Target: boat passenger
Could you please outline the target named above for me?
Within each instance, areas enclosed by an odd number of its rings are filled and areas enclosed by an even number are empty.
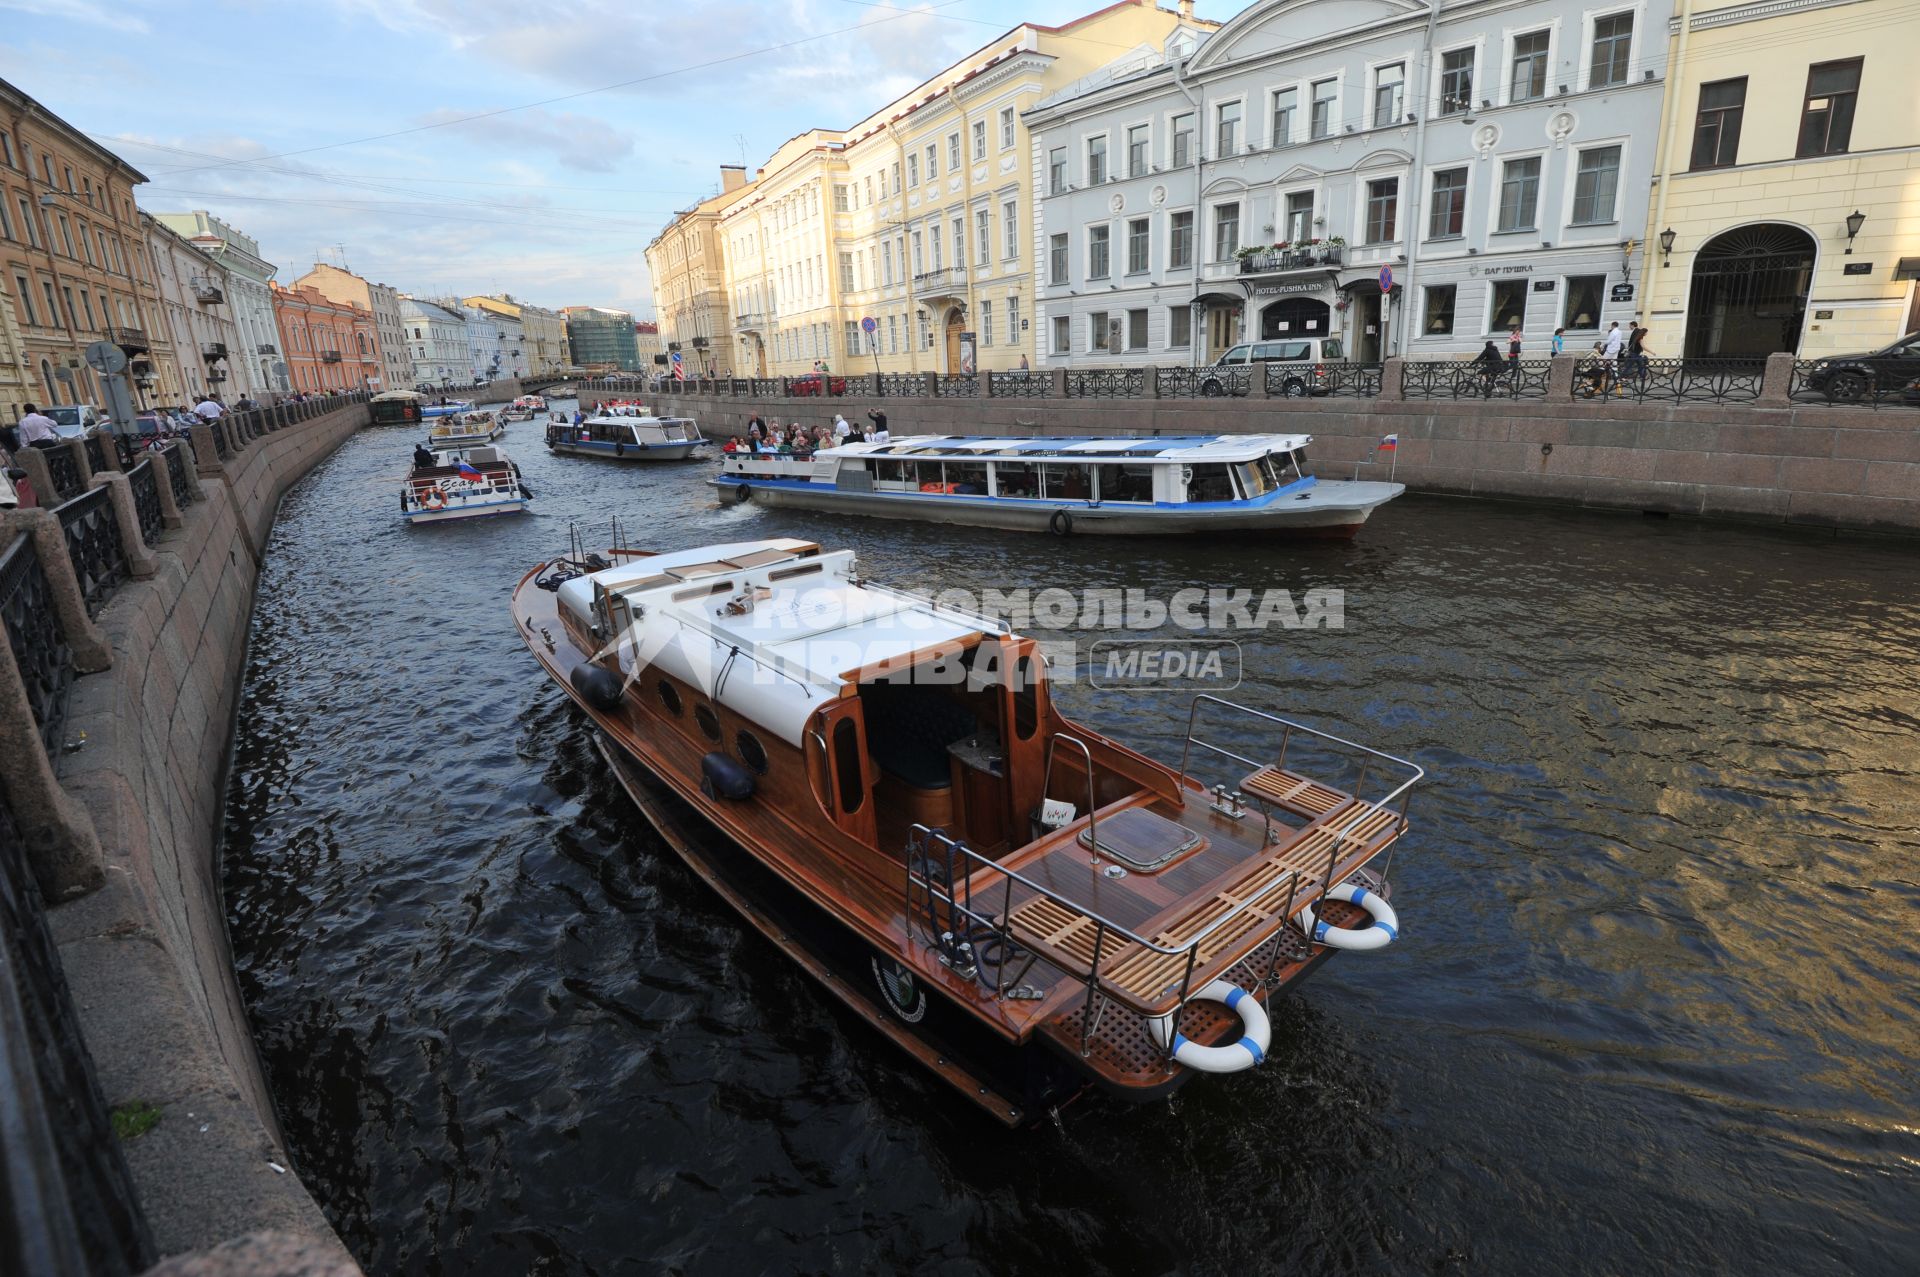
[[[436,461],[434,453],[423,444],[416,444],[413,453],[413,462],[416,468],[429,468],[435,465]]]
[[[868,436],[879,442],[878,436],[887,431],[887,416],[884,410],[874,409],[867,412],[866,416],[873,425],[873,429]]]
[[[852,428],[843,415],[836,413],[833,424],[832,431],[834,437],[837,442],[843,442],[847,440],[851,432]]]

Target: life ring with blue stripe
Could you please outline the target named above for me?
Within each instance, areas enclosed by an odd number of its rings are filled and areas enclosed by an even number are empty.
[[[1365,910],[1373,921],[1365,928],[1340,928],[1316,918],[1310,905],[1303,913],[1303,921],[1308,935],[1316,942],[1333,948],[1356,951],[1375,950],[1386,947],[1397,938],[1399,924],[1395,911],[1381,895],[1358,884],[1349,882],[1337,885],[1327,893],[1328,898],[1356,905]]]
[[[1220,1002],[1240,1016],[1244,1032],[1238,1041],[1215,1047],[1203,1046],[1173,1031],[1174,1016],[1159,1017],[1149,1022],[1150,1033],[1159,1046],[1170,1051],[1175,1061],[1196,1071],[1212,1073],[1232,1073],[1256,1066],[1263,1061],[1270,1046],[1271,1028],[1265,1009],[1251,993],[1224,979],[1215,979],[1191,999]]]

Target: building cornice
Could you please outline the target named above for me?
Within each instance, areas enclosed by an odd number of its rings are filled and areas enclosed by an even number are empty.
[[[1866,0],[1758,0],[1758,2],[1694,15],[1688,25],[1691,30],[1700,30],[1741,24],[1794,14],[1863,3]],[[1676,15],[1668,20],[1669,35],[1680,32],[1680,17]]]

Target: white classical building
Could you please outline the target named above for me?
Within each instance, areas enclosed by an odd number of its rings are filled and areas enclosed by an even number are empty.
[[[162,403],[174,400],[188,404],[212,394],[231,399],[252,391],[232,373],[240,340],[228,305],[233,287],[229,270],[154,217],[143,212],[139,215],[155,277],[161,314],[160,330],[173,354],[172,368],[163,357],[155,363],[153,392]],[[168,384],[177,376],[178,385]]]
[[[521,319],[511,315],[493,312],[490,317],[497,330],[500,361],[497,375],[503,377],[521,377],[529,371],[531,364],[524,326]]]
[[[461,305],[456,301],[441,301],[436,303],[448,309],[457,309],[465,319],[471,377],[492,379],[501,375],[504,362],[499,316],[486,309]]]
[[[470,382],[472,374],[472,356],[466,330],[466,319],[458,308],[452,309],[401,294],[400,307],[411,365],[411,377],[414,384],[432,387],[453,387]]]
[[[281,358],[269,284],[277,269],[261,257],[258,242],[202,209],[184,213],[155,213],[153,218],[225,268],[227,281],[226,305],[235,331],[234,345],[225,364],[230,373],[232,395],[259,398],[279,383],[271,370]]]

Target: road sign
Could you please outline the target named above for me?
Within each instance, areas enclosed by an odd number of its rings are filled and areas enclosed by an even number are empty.
[[[118,345],[107,341],[99,341],[89,345],[84,354],[85,361],[94,370],[103,374],[115,374],[124,371],[128,362],[126,354]]]
[[[870,335],[874,333],[877,329],[877,320],[873,317],[870,316],[862,318],[860,325],[863,331]]]
[[[1393,286],[1393,274],[1390,265],[1382,265],[1379,276],[1379,285],[1382,292],[1390,292]]]

